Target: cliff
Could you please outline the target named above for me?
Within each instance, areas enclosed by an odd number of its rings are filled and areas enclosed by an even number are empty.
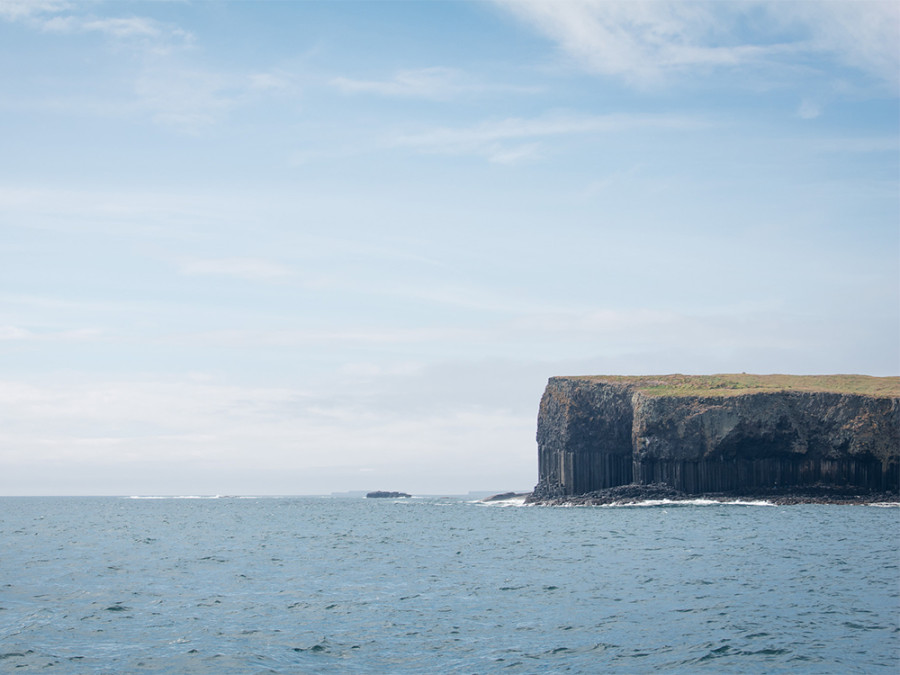
[[[727,492],[734,493],[817,485],[838,486],[854,491],[900,491],[900,378],[879,378],[851,375],[829,376],[743,375],[706,376],[596,377],[551,377],[541,401],[538,423],[539,481],[534,494],[537,499],[581,494],[625,484],[663,484],[690,494]]]

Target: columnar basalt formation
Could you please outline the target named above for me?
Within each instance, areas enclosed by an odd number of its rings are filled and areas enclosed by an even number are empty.
[[[735,493],[816,485],[842,486],[855,491],[900,491],[900,378],[876,378],[861,376],[758,376],[741,374],[709,376],[607,377],[551,377],[542,399],[538,418],[539,482],[534,494],[536,498],[576,495],[620,485],[663,483],[689,494],[730,492]]]

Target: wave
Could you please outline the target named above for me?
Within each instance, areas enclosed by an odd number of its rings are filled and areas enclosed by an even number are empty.
[[[470,502],[484,506],[493,507],[511,507],[528,506],[525,502],[526,498],[525,496],[520,496],[516,497],[512,497],[508,499],[492,500],[491,501],[477,500]]]
[[[729,500],[716,500],[705,498],[695,499],[649,499],[637,501],[621,501],[604,504],[593,504],[574,501],[551,505],[555,507],[568,508],[586,507],[595,508],[627,508],[636,507],[641,508],[658,507],[717,506],[762,506],[767,507],[778,506],[774,502],[763,500],[743,500],[739,499]]]
[[[227,495],[134,495],[126,497],[129,499],[142,500],[162,500],[185,499],[212,499],[231,498]]]
[[[728,505],[751,506],[777,506],[773,503],[765,500],[743,500],[739,499],[731,500],[716,500],[704,498],[699,498],[695,499],[675,500],[667,499],[645,500],[637,502],[619,502],[607,505],[615,507],[642,506],[640,507],[653,506],[717,506]]]

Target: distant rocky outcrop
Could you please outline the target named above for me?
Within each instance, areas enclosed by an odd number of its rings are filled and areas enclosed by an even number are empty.
[[[524,497],[528,497],[531,493],[527,492],[506,492],[489,496],[482,499],[482,502],[492,502],[505,501]]]
[[[861,376],[762,376],[745,375],[630,377],[551,377],[541,402],[538,424],[539,481],[531,499],[537,501],[590,493],[628,484],[665,486],[687,495],[714,493],[734,494],[773,493],[786,494],[803,488],[850,493],[895,493],[900,491],[900,378],[876,378]]]
[[[410,498],[411,495],[403,492],[389,491],[374,491],[366,494],[366,498]]]

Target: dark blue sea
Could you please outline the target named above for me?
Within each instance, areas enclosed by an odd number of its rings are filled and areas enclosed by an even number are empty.
[[[356,498],[146,498],[0,498],[0,672],[107,673],[766,673],[898,673],[900,661],[900,509],[873,506],[702,504],[559,508],[486,505],[459,498],[370,499]]]

